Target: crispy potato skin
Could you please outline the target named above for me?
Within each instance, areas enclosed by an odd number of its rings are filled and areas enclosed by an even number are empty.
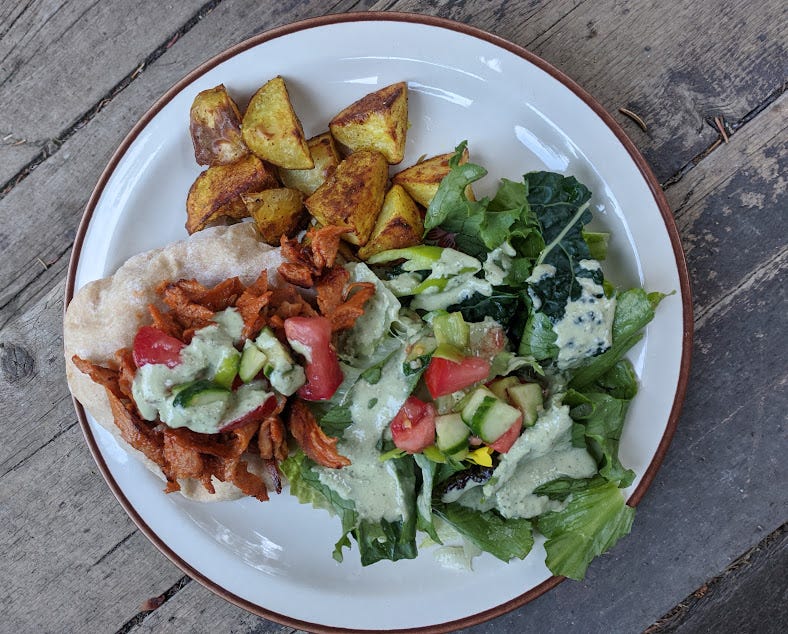
[[[383,203],[388,179],[388,166],[385,158],[379,152],[362,150],[354,153],[341,162],[334,172],[305,202],[308,211],[324,226],[332,225],[350,228],[351,232],[342,237],[355,245],[363,245],[367,242]]]
[[[446,153],[422,161],[395,174],[392,178],[392,182],[402,186],[415,201],[424,207],[428,207],[442,180],[450,172],[449,161],[454,153]],[[467,163],[469,156],[467,147],[460,160],[460,164]],[[466,196],[472,200],[473,194],[469,186],[466,190]]]
[[[378,151],[384,155],[388,163],[395,164],[403,161],[408,123],[408,91],[406,82],[399,82],[369,94],[347,107],[334,117],[329,124],[330,131],[336,140],[354,152],[362,149]]]
[[[306,218],[303,193],[296,189],[288,188],[274,188],[255,193],[241,194],[241,198],[249,214],[255,222],[259,231],[265,242],[273,246],[279,246],[282,234],[291,239],[304,225]]]
[[[238,219],[248,216],[248,211],[240,197],[242,193],[278,187],[278,183],[271,169],[266,167],[260,159],[250,154],[229,165],[218,165],[210,167],[199,175],[191,187],[187,197],[187,214],[186,229],[191,234],[204,228],[224,216]]]
[[[298,189],[308,196],[315,192],[320,185],[332,174],[342,159],[337,149],[336,144],[329,131],[308,140],[307,144],[315,166],[311,169],[299,170],[280,168],[278,170],[281,181],[287,187]]]
[[[291,169],[310,169],[314,166],[304,134],[301,123],[293,109],[284,79],[279,75],[262,86],[252,98],[243,117],[241,128],[243,140],[255,155],[280,167]]]
[[[227,92],[223,83],[213,88],[202,91],[195,97],[190,110],[190,132],[194,148],[195,158],[198,164],[211,166],[228,164],[236,161],[249,153],[241,135],[241,116],[237,106]]]
[[[415,203],[402,186],[394,184],[386,194],[382,208],[368,242],[358,250],[359,258],[366,259],[384,250],[414,246],[421,243],[423,238],[424,228],[421,212]]]

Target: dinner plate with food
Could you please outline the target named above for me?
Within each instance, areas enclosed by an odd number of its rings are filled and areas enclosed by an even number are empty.
[[[269,619],[312,630],[451,629],[481,621],[525,603],[565,578],[582,579],[593,560],[631,532],[636,508],[668,448],[687,381],[691,315],[686,270],[670,212],[645,162],[607,113],[573,82],[529,52],[489,34],[448,21],[405,14],[349,14],[302,22],[259,35],[208,61],[169,90],[131,131],[102,174],[80,227],[69,272],[64,333],[67,376],[88,443],[113,492],[144,533],[185,572],[229,600]]]

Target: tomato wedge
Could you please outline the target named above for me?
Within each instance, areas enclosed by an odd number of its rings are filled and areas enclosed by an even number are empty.
[[[315,401],[331,399],[344,378],[336,353],[331,345],[331,335],[332,331],[330,321],[324,317],[291,317],[284,321],[285,334],[293,349],[302,354],[306,360],[305,372],[307,381],[298,391],[298,395],[305,400]]]
[[[465,357],[459,364],[444,358],[433,357],[424,375],[426,385],[433,398],[449,394],[465,388],[488,377],[490,370],[490,362],[485,359],[477,357]]]
[[[435,425],[436,411],[432,403],[425,403],[416,397],[410,396],[390,424],[391,433],[395,446],[409,453],[418,453],[435,442],[436,429]]]
[[[523,427],[522,422],[522,415],[512,425],[509,429],[494,442],[489,444],[491,448],[500,453],[507,453],[521,433]]]
[[[135,364],[138,368],[147,364],[163,364],[170,368],[177,366],[181,363],[180,352],[186,345],[180,340],[166,334],[157,328],[150,326],[142,326],[134,338],[132,354]]]

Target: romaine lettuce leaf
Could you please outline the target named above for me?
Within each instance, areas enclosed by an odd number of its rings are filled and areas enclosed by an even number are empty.
[[[547,555],[546,563],[551,572],[577,580],[582,580],[590,563],[595,557],[612,548],[619,539],[630,532],[635,509],[626,505],[623,494],[613,482],[575,492],[564,509],[547,513],[537,518],[537,528],[547,539],[545,546]]]
[[[435,513],[452,526],[467,539],[478,547],[505,562],[515,558],[522,559],[529,553],[533,545],[533,534],[531,521],[524,519],[505,519],[493,511],[480,512],[457,503],[441,504],[434,505]]]
[[[438,543],[442,542],[441,541],[436,531],[433,519],[432,504],[433,489],[437,467],[437,463],[431,461],[422,454],[418,453],[413,455],[414,460],[421,471],[421,484],[416,503],[417,515],[417,528],[429,535],[431,539]]]
[[[310,504],[315,508],[327,510],[332,514],[340,516],[342,530],[342,534],[337,543],[333,555],[334,559],[341,563],[343,558],[342,547],[350,547],[348,535],[358,524],[358,515],[353,501],[346,500],[320,482],[318,474],[314,468],[316,464],[299,450],[280,463],[280,468],[289,481],[291,494],[295,496],[301,503]]]
[[[615,398],[607,393],[581,393],[571,389],[564,397],[564,403],[571,405],[570,415],[573,419],[583,425],[586,444],[589,451],[595,458],[600,467],[599,472],[601,476],[621,487],[626,487],[634,480],[635,474],[631,469],[625,469],[618,458],[618,448],[630,400]]]
[[[617,296],[616,310],[612,327],[612,346],[605,352],[588,360],[573,373],[569,386],[576,389],[581,389],[595,381],[613,367],[633,345],[643,337],[642,329],[653,319],[656,307],[666,295],[658,292],[646,293],[644,289],[636,288],[623,292]]]

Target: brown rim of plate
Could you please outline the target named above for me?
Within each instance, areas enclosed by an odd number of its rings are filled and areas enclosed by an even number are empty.
[[[443,18],[402,12],[360,12],[321,16],[299,21],[264,32],[233,46],[205,62],[171,87],[137,122],[111,157],[88,201],[76,235],[70,260],[65,291],[64,311],[73,296],[76,272],[82,246],[90,220],[100,197],[118,163],[139,134],[165,105],[193,81],[219,64],[250,48],[271,40],[305,30],[338,23],[376,21],[415,23],[453,31],[488,42],[530,62],[567,87],[598,115],[627,151],[648,184],[668,232],[678,272],[682,297],[683,329],[682,351],[678,382],[667,426],[656,452],[636,489],[627,501],[630,506],[636,506],[644,496],[663,460],[675,431],[688,384],[693,331],[693,316],[689,275],[676,224],[661,188],[645,159],[617,122],[591,95],[565,74],[544,60],[520,46],[478,28]],[[171,550],[142,519],[113,478],[96,443],[81,404],[72,399],[89,448],[102,474],[116,498],[137,526],[156,547],[186,574],[226,600],[254,614],[288,626],[316,632],[421,632],[433,634],[471,626],[492,619],[527,603],[559,584],[565,578],[554,576],[515,598],[487,610],[449,622],[422,627],[393,630],[355,630],[306,622],[263,608],[228,591],[195,569]]]

